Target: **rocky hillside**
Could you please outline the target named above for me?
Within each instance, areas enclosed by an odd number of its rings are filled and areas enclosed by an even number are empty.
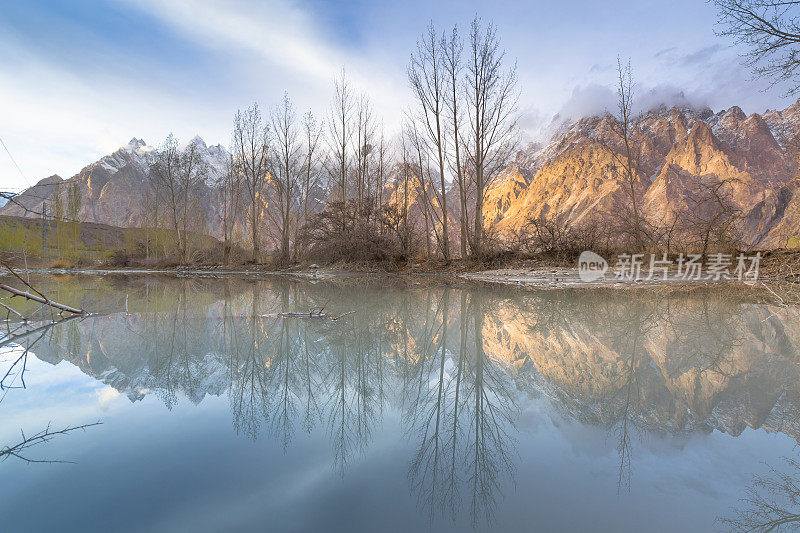
[[[785,110],[747,116],[737,106],[714,114],[710,109],[669,108],[661,107],[644,114],[632,142],[640,154],[636,193],[645,216],[656,226],[689,219],[699,207],[696,200],[699,186],[712,188],[723,182],[726,198],[743,218],[742,227],[745,243],[758,248],[782,247],[798,233],[800,201],[796,195],[796,164],[791,139],[800,129],[800,105],[799,101]],[[519,154],[517,162],[500,177],[489,195],[486,216],[502,234],[516,233],[532,218],[555,219],[575,226],[612,216],[625,196],[618,175],[618,155],[622,150],[616,120],[607,115],[587,117],[573,123],[557,125],[550,142],[543,146],[532,145]]]
[[[146,198],[149,182],[154,179],[150,170],[154,148],[141,139],[133,138],[128,144],[84,168],[76,175],[66,180],[57,175],[46,178],[24,191],[0,210],[0,215],[19,216],[33,218],[40,218],[44,202],[51,209],[54,194],[59,188],[63,190],[68,183],[78,183],[83,197],[80,221],[101,223],[119,227],[138,227],[144,225]],[[221,145],[209,146],[198,136],[190,142],[196,145],[207,170],[205,182],[200,186],[201,206],[208,225],[212,231],[220,225],[218,191],[228,153]]]

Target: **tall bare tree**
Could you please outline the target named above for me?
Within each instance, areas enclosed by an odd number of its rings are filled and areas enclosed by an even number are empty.
[[[465,143],[470,165],[474,169],[475,191],[475,204],[473,240],[471,250],[474,256],[483,256],[484,232],[483,207],[486,193],[502,168],[507,164],[516,148],[516,137],[517,122],[515,117],[518,98],[516,64],[504,70],[505,51],[501,49],[494,25],[490,23],[484,27],[481,20],[476,17],[471,24],[466,77],[466,105],[469,118],[469,140]]]
[[[416,203],[422,214],[425,226],[426,252],[426,259],[430,260],[432,254],[431,231],[431,211],[432,211],[428,197],[428,181],[425,170],[428,167],[426,159],[427,153],[425,147],[425,141],[418,129],[416,123],[412,120],[408,120],[406,127],[406,136],[417,158],[416,164],[411,166],[416,177],[413,181],[416,191]]]
[[[314,115],[310,110],[303,117],[303,127],[304,147],[302,169],[302,184],[300,196],[302,209],[302,225],[305,225],[309,219],[309,204],[313,191],[317,184],[319,177],[319,168],[321,147],[319,146],[323,131],[324,124],[318,124]]]
[[[797,74],[800,67],[800,1],[790,0],[713,0],[718,12],[718,34],[732,38],[747,49],[744,55],[747,62],[756,76],[769,78],[773,85],[785,81],[791,84],[788,94],[800,93],[800,84],[797,79]]]
[[[610,151],[614,159],[616,176],[622,187],[624,193],[629,204],[621,206],[623,214],[621,221],[623,232],[629,234],[634,244],[639,251],[644,251],[647,244],[647,233],[645,227],[645,221],[640,212],[640,198],[642,191],[639,183],[641,150],[636,138],[639,126],[639,121],[633,114],[633,106],[634,86],[630,61],[624,64],[618,57],[618,83],[617,87],[618,105],[618,115],[615,127],[621,146],[621,151],[610,147]]]
[[[278,201],[278,215],[274,218],[279,230],[280,240],[280,259],[287,262],[290,258],[290,242],[291,230],[297,202],[302,148],[294,107],[287,93],[284,93],[281,103],[272,113],[271,118],[272,130],[274,134],[274,141],[273,154],[270,159],[271,177],[270,181]]]
[[[328,171],[337,189],[336,198],[342,202],[342,229],[344,229],[346,222],[344,207],[348,195],[347,186],[351,162],[349,146],[353,137],[352,118],[354,99],[349,81],[343,69],[340,76],[334,81],[335,94],[328,123],[329,134],[330,156]]]
[[[268,163],[271,141],[270,129],[268,125],[262,118],[258,105],[254,104],[244,111],[237,111],[234,121],[234,145],[235,155],[250,203],[250,226],[253,249],[252,260],[256,263],[260,261],[259,228],[263,202],[262,196],[268,169]]]
[[[185,263],[189,260],[190,243],[189,226],[195,226],[196,221],[197,204],[199,188],[205,176],[206,170],[197,143],[191,142],[182,152],[178,146],[178,140],[170,133],[160,148],[156,151],[151,169],[160,189],[164,194],[175,240],[181,262]]]
[[[374,148],[374,140],[375,130],[372,106],[367,96],[362,93],[356,104],[356,123],[355,128],[356,140],[354,149],[355,159],[356,197],[358,206],[360,210],[365,208],[370,195],[370,165]]]
[[[188,262],[191,248],[192,233],[197,234],[203,232],[205,224],[202,211],[199,207],[199,192],[207,174],[208,169],[202,158],[198,143],[193,141],[180,153],[178,174],[179,184],[181,217],[180,215],[181,231],[181,256],[183,262]],[[193,232],[188,231],[191,226]]]
[[[81,228],[80,221],[80,214],[82,206],[82,193],[79,181],[74,181],[68,185],[67,192],[67,198],[66,215],[68,226],[69,240],[73,253],[77,253],[80,243]]]
[[[230,156],[226,162],[223,180],[222,202],[223,211],[222,215],[224,250],[224,263],[229,265],[231,254],[235,226],[240,214],[241,188],[241,173],[234,154],[234,150],[231,150]]]
[[[180,153],[177,140],[171,132],[160,147],[155,151],[151,165],[151,170],[156,182],[156,189],[160,192],[159,196],[163,197],[167,209],[175,243],[182,250],[180,231],[181,226],[179,221],[180,209]]]
[[[439,201],[442,215],[441,246],[442,255],[446,262],[450,260],[448,232],[448,217],[446,195],[445,166],[446,140],[445,130],[446,68],[445,56],[447,48],[445,39],[438,36],[436,29],[431,22],[425,34],[417,41],[416,53],[412,53],[407,72],[410,85],[418,102],[418,111],[414,116],[420,122],[434,152],[438,166],[440,182],[440,196]]]
[[[386,184],[387,174],[386,170],[388,162],[388,147],[382,126],[380,137],[378,141],[377,151],[377,158],[375,172],[375,190],[374,194],[377,204],[377,212],[382,214],[383,210],[384,200],[383,195]],[[381,230],[383,229],[381,225]]]
[[[458,33],[457,26],[454,26],[449,39],[443,42],[444,48],[443,56],[447,96],[444,101],[448,111],[451,124],[450,132],[452,136],[452,148],[453,160],[451,165],[454,169],[459,193],[460,207],[460,252],[462,258],[467,256],[467,246],[469,234],[467,181],[462,164],[460,148],[462,141],[459,134],[463,96],[462,86],[463,82],[462,77],[463,65],[461,57],[463,50],[463,43]]]

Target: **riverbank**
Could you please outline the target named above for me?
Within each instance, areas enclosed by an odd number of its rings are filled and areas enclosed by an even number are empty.
[[[733,278],[724,276],[719,279],[686,279],[673,275],[665,279],[659,275],[649,276],[647,270],[637,279],[620,279],[610,271],[596,280],[584,281],[576,267],[543,267],[539,266],[468,270],[427,268],[390,272],[375,269],[344,267],[269,269],[252,267],[198,266],[163,269],[122,268],[36,268],[28,269],[29,274],[122,276],[135,275],[160,275],[180,277],[212,278],[233,277],[254,279],[275,276],[313,280],[347,280],[385,278],[419,280],[461,281],[535,288],[568,288],[617,287],[624,288],[665,286],[674,288],[683,287],[741,285],[746,284]]]
[[[665,276],[662,268],[650,275],[645,265],[638,273],[620,277],[610,265],[597,279],[587,280],[579,271],[577,263],[549,258],[527,259],[510,258],[490,264],[467,261],[437,262],[414,262],[396,270],[388,271],[367,265],[341,264],[332,265],[298,264],[285,268],[276,268],[270,265],[241,264],[237,265],[199,265],[149,268],[135,267],[112,268],[87,266],[70,268],[40,267],[27,269],[29,273],[64,275],[158,275],[205,278],[224,277],[257,278],[276,276],[313,280],[331,280],[354,281],[361,279],[385,278],[411,280],[438,280],[446,282],[469,282],[544,289],[604,287],[610,288],[664,287],[673,289],[715,286],[739,286],[743,288],[753,288],[752,278],[747,284],[734,272],[736,265],[735,257],[722,275],[712,277],[705,269],[697,276],[681,275],[674,263]],[[785,268],[800,263],[800,253],[782,251],[763,254],[756,277],[759,282],[786,284],[787,277],[794,289],[799,285],[791,273],[798,269]],[[26,270],[20,265],[15,265],[16,270]]]

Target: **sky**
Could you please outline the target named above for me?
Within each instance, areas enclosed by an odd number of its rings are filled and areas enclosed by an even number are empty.
[[[208,144],[229,145],[234,112],[256,102],[267,112],[287,91],[299,113],[310,109],[321,118],[327,114],[337,73],[344,67],[355,88],[369,96],[389,136],[398,129],[404,111],[413,101],[405,74],[410,53],[429,23],[446,30],[456,24],[465,31],[474,16],[495,23],[509,64],[516,60],[519,76],[520,122],[525,138],[537,139],[556,116],[574,118],[613,109],[617,57],[631,60],[640,107],[676,103],[710,107],[716,112],[737,104],[747,113],[785,107],[794,101],[781,86],[770,88],[765,80],[754,80],[733,43],[714,34],[716,17],[713,5],[702,0],[653,1],[649,0],[508,1],[496,2],[405,0],[401,2],[312,0],[63,0],[0,0],[0,138],[8,152],[0,145],[0,190],[20,190],[55,172],[65,178],[136,137],[156,146],[171,132],[185,142],[199,134]]]

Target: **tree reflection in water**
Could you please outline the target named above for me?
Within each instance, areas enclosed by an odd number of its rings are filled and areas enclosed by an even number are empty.
[[[121,288],[129,298],[129,313],[83,319],[62,339],[50,334],[36,354],[48,360],[66,359],[134,399],[152,391],[170,408],[183,395],[197,404],[206,395],[229,395],[234,431],[255,441],[265,429],[287,452],[298,430],[309,434],[320,426],[330,442],[332,469],[343,476],[353,459],[365,453],[383,424],[386,410],[400,413],[405,435],[415,450],[408,463],[408,483],[431,519],[443,514],[454,519],[467,511],[474,525],[491,519],[504,487],[513,486],[518,452],[516,437],[520,409],[535,397],[546,396],[552,414],[605,428],[616,436],[620,467],[613,484],[630,489],[635,434],[679,434],[716,429],[733,433],[764,424],[775,405],[800,406],[799,373],[795,362],[799,338],[790,325],[799,316],[778,317],[771,307],[705,291],[674,295],[596,291],[520,292],[515,290],[355,282],[351,284],[226,280],[130,280]],[[358,311],[337,321],[268,317],[276,312],[313,310],[324,306],[332,315]],[[786,415],[780,430],[800,437],[796,417]],[[118,299],[119,287],[107,296]]]
[[[796,530],[800,527],[800,464],[795,458],[784,458],[784,472],[770,466],[768,474],[753,476],[753,481],[747,489],[744,497],[740,500],[741,506],[733,510],[730,516],[717,518],[719,523],[732,531],[751,532],[785,531]]]

